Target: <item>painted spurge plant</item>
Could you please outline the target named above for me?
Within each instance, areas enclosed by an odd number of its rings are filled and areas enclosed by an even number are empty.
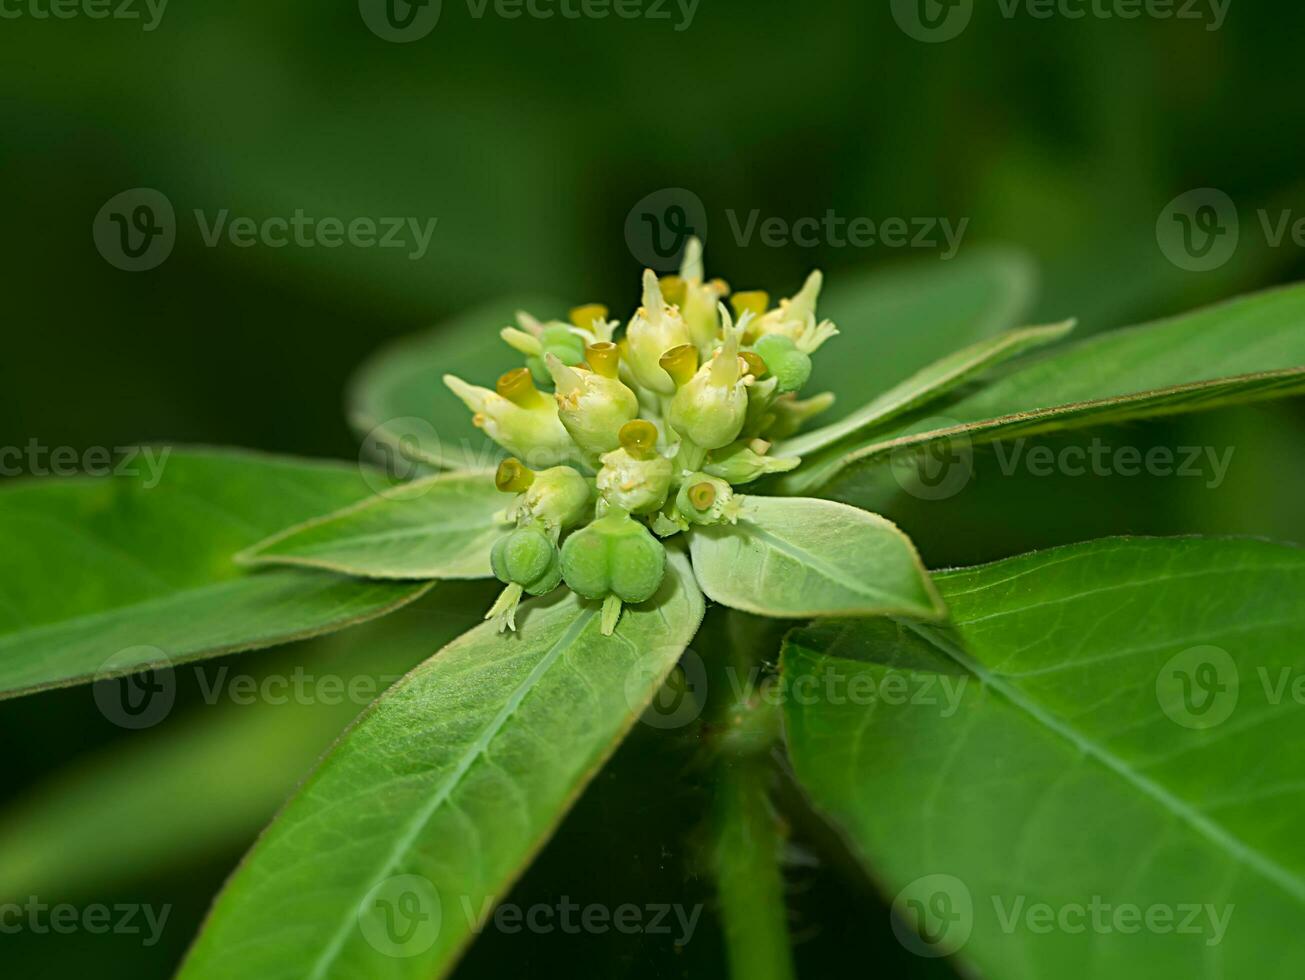
[[[1269,291],[1159,322],[1067,342],[1073,324],[1018,327],[1031,293],[1028,266],[1007,252],[980,253],[929,272],[890,273],[824,296],[819,274],[780,301],[706,277],[696,242],[677,276],[644,275],[640,302],[623,323],[595,304],[547,321],[532,317],[566,308],[545,298],[483,310],[377,355],[350,390],[351,417],[381,469],[203,449],[174,451],[157,486],[126,478],[13,482],[0,489],[0,692],[9,697],[95,680],[96,704],[113,718],[114,678],[158,676],[193,661],[348,629],[360,671],[396,643],[416,666],[354,719],[267,828],[221,892],[179,973],[187,979],[445,976],[637,720],[693,744],[711,786],[693,853],[717,887],[712,917],[730,975],[755,980],[794,975],[784,887],[787,828],[817,824],[884,890],[898,942],[920,957],[955,955],[974,974],[1000,978],[1250,975],[1302,973],[1305,953],[1289,942],[1305,913],[1305,838],[1299,833],[1305,716],[1291,684],[1305,672],[1305,551],[1257,539],[1111,537],[930,573],[895,522],[944,496],[956,536],[975,528],[964,487],[995,442],[1299,393],[1305,385],[1305,287]],[[190,832],[215,835],[222,804],[192,790],[195,768],[156,762],[150,787],[204,813]],[[150,859],[149,816],[94,824],[101,844]],[[287,782],[257,780],[280,756],[268,742],[244,795],[278,801]],[[1042,907],[1070,922],[1074,908],[1109,909],[1084,928],[1034,928]],[[104,778],[97,812],[133,814],[134,798]],[[888,913],[865,909],[868,931],[890,929]],[[27,835],[54,820],[35,808]],[[148,714],[138,696],[122,725]],[[667,722],[666,691],[681,695]]]

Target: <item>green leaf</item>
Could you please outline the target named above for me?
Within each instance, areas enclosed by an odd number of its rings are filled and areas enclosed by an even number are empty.
[[[831,501],[742,496],[738,524],[696,528],[690,535],[694,572],[707,597],[730,607],[763,616],[782,618],[806,618],[818,616],[901,614],[933,619],[945,612],[911,542],[894,524],[877,515]]]
[[[501,514],[510,497],[496,490],[491,472],[474,471],[439,475],[399,486],[339,511],[291,527],[243,552],[238,558],[249,563],[302,565],[378,579],[467,579],[492,577],[490,549],[505,527]]]
[[[318,572],[288,569],[253,573],[240,569],[231,556],[278,529],[362,498],[380,475],[349,466],[207,450],[192,450],[163,456],[159,472],[141,463],[140,475],[11,483],[0,494],[0,697],[286,642],[339,629],[382,615],[419,596],[429,585],[358,582]]]
[[[1150,979],[1159,976],[1299,976],[1305,968],[1305,947],[1286,941],[1305,916],[1305,845],[1296,816],[1305,804],[1305,715],[1298,700],[1305,661],[1305,550],[1258,541],[1226,539],[1110,539],[1042,552],[936,578],[955,620],[952,629],[879,620],[820,624],[792,635],[783,657],[790,756],[801,783],[887,885],[906,923],[924,925],[928,942],[901,930],[902,942],[927,956],[957,950],[987,977]],[[1177,929],[1192,907],[1194,932]],[[1093,903],[1110,908],[1094,921]]]
[[[795,976],[788,928],[784,884],[779,865],[783,844],[767,791],[768,770],[763,758],[722,759],[717,767],[716,799],[712,816],[713,842],[713,862],[729,960],[731,976],[743,980],[790,980]]]
[[[91,896],[107,886],[151,878],[247,846],[341,731],[367,704],[444,642],[479,621],[494,592],[485,585],[442,585],[390,616],[249,661],[195,664],[193,677],[177,677],[188,688],[197,688],[204,703],[188,714],[170,714],[155,727],[132,735],[57,772],[0,813],[0,900],[30,895]]]
[[[1305,389],[1305,287],[1293,287],[1258,294],[1148,325],[1108,333],[1052,353],[974,393],[934,410],[937,417],[923,428],[911,421],[855,437],[819,452],[780,481],[785,493],[800,494],[824,487],[843,470],[882,461],[895,452],[940,441],[978,443],[1036,433],[1142,417],[1198,411],[1221,405],[1295,394]]]
[[[805,456],[863,429],[884,424],[949,392],[1002,363],[1030,350],[1062,339],[1073,330],[1073,321],[1061,324],[1008,331],[984,339],[935,362],[839,421],[777,444],[774,451],[775,456]]]
[[[1024,322],[1036,289],[1036,271],[1026,254],[1006,247],[969,250],[952,261],[924,260],[876,271],[859,279],[832,277],[820,304],[820,316],[832,318],[842,332],[813,359],[813,372],[807,391],[833,391],[839,400],[823,418],[833,421],[851,414],[865,402],[867,393],[885,390],[937,360],[940,353],[963,347]]]
[[[444,974],[650,700],[696,631],[705,609],[683,555],[675,553],[661,592],[649,603],[627,608],[613,637],[600,634],[600,607],[564,592],[524,605],[517,635],[503,636],[489,623],[462,636],[396,686],[348,732],[262,838],[220,897],[180,976],[187,978],[254,976],[267,980],[347,976],[427,978]]]
[[[515,323],[515,311],[524,309],[543,319],[562,305],[555,300],[517,297],[472,310],[428,332],[401,340],[375,353],[351,379],[347,399],[351,424],[365,439],[364,448],[393,463],[396,454],[441,468],[481,470],[491,468],[504,453],[472,423],[472,413],[448,390],[442,379],[445,374],[454,374],[471,383],[492,388],[498,376],[524,363],[521,355],[503,343],[498,331]]]

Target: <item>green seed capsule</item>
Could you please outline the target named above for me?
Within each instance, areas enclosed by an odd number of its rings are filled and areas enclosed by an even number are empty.
[[[665,573],[666,557],[664,548],[645,526],[619,511],[614,511],[569,537],[562,548],[561,561],[563,578],[572,590],[588,599],[601,599],[613,594],[624,602],[637,603],[647,600],[658,590]]]
[[[801,351],[789,337],[779,334],[771,334],[761,338],[755,346],[755,351],[765,362],[771,373],[778,381],[778,389],[780,393],[794,392],[800,390],[810,378],[812,363],[810,357]]]
[[[524,527],[513,531],[496,542],[491,551],[491,567],[496,577],[505,583],[519,585],[532,595],[543,595],[557,587],[561,577],[560,562],[557,548],[545,533],[534,527]]]

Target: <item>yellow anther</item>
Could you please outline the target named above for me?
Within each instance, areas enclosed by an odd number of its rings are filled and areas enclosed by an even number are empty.
[[[593,371],[597,374],[610,379],[614,379],[618,377],[621,353],[616,344],[609,342],[601,342],[587,346],[586,352],[586,360]]]
[[[754,352],[746,351],[740,355],[747,366],[747,373],[758,379],[764,378],[769,370],[764,360]]]
[[[607,321],[609,310],[607,306],[600,304],[588,304],[571,309],[569,316],[571,323],[576,327],[586,330],[590,330],[595,320]]]
[[[698,368],[698,352],[695,346],[687,344],[675,347],[665,352],[659,360],[659,364],[671,377],[677,388],[688,382],[694,375]]]
[[[507,458],[500,463],[495,476],[495,486],[499,491],[507,493],[522,493],[533,484],[536,474],[514,458]]]
[[[635,419],[623,425],[618,434],[620,443],[629,455],[637,459],[644,459],[651,458],[655,453],[659,434],[655,425],[645,420]]]
[[[686,298],[686,286],[684,281],[679,275],[668,275],[661,278],[660,283],[664,301],[670,304],[682,306]]]
[[[547,403],[545,397],[535,386],[530,371],[523,367],[505,373],[497,381],[496,388],[497,394],[523,408],[531,409]]]
[[[733,294],[730,298],[731,305],[737,317],[741,317],[745,312],[751,312],[756,318],[765,314],[769,308],[770,298],[768,293],[764,291],[745,291]]]

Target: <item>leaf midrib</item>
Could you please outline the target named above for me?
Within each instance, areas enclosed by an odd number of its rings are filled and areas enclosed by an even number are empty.
[[[859,581],[845,579],[843,570],[829,564],[823,559],[799,546],[780,537],[750,520],[744,518],[750,527],[750,535],[768,542],[778,551],[798,562],[803,566],[817,572],[832,583],[845,588],[850,592],[880,602],[900,604],[904,602],[915,604],[915,600],[905,595],[894,595],[883,590],[864,587]]]
[[[487,749],[538,683],[574,642],[597,614],[593,608],[585,608],[576,618],[518,686],[491,720],[479,733],[428,803],[411,820],[373,876],[365,880],[365,886],[383,879],[413,845],[436,812],[449,798],[477,760]],[[349,906],[343,919],[309,973],[310,980],[322,980],[326,970],[337,958],[350,933],[357,907],[355,903]],[[365,894],[365,890],[357,896],[359,903]]]
[[[1279,886],[1301,904],[1305,906],[1305,881],[1269,857],[1240,839],[1218,822],[1208,817],[1158,783],[1138,773],[1125,762],[1082,734],[969,655],[944,639],[933,630],[904,620],[904,625],[976,677],[982,685],[1004,698],[1011,706],[1024,713],[1048,730],[1068,741],[1084,755],[1094,759],[1212,842],[1226,850],[1228,854]]]

